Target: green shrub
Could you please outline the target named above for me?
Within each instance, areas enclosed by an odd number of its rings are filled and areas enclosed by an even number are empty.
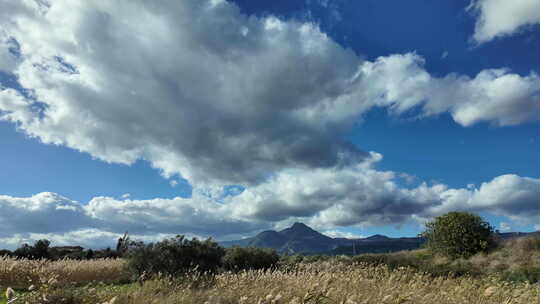
[[[148,274],[156,274],[160,273],[165,275],[176,276],[190,271],[205,272],[214,272],[221,266],[221,260],[225,253],[224,249],[215,242],[210,239],[203,241],[196,239],[189,240],[180,235],[173,238],[164,240],[160,242],[147,244],[140,242],[132,242],[129,247],[127,254],[127,268],[135,275],[140,276],[145,272]]]
[[[280,260],[279,256],[275,250],[252,247],[245,248],[237,247],[234,247],[226,249],[226,253],[222,260],[223,267],[227,270],[235,271],[252,269],[256,270],[261,269],[268,269],[275,268]]]
[[[427,239],[427,247],[434,252],[444,255],[451,258],[467,258],[479,252],[486,252],[495,247],[496,243],[494,238],[493,227],[479,216],[471,213],[463,212],[450,212],[426,224],[426,230],[421,235]]]
[[[502,274],[502,279],[507,281],[514,282],[523,282],[536,283],[540,282],[540,269],[536,268],[530,268],[525,267],[512,271],[507,271]]]

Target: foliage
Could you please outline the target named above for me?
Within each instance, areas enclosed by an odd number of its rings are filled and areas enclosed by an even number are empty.
[[[225,250],[216,243],[210,239],[203,241],[196,239],[188,240],[183,235],[179,235],[174,238],[166,239],[156,243],[145,244],[142,242],[132,242],[127,253],[128,264],[128,268],[134,275],[141,276],[143,273],[154,274],[162,273],[170,276],[175,276],[195,269],[200,272],[214,272],[220,267],[222,258],[225,254]]]
[[[127,231],[125,234],[121,237],[118,239],[116,247],[116,252],[119,257],[120,257],[124,256],[127,252],[129,248],[129,244],[131,243],[130,238]]]
[[[493,227],[479,216],[471,213],[463,212],[451,212],[438,217],[426,224],[426,230],[421,235],[427,239],[427,247],[434,252],[439,253],[454,259],[462,257],[466,258],[480,252],[486,252],[494,248],[496,244],[494,238],[494,234]]]
[[[236,271],[241,270],[256,269],[268,269],[275,268],[278,264],[280,258],[276,251],[272,249],[267,249],[252,247],[244,248],[235,246],[231,248],[226,249],[226,253],[222,260],[223,266],[226,270]]]
[[[13,255],[19,258],[34,259],[45,259],[50,257],[49,251],[50,241],[45,239],[43,239],[35,242],[33,246],[27,245],[29,244],[24,244],[13,252]]]

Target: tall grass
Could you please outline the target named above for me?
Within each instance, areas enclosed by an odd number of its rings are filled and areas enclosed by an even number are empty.
[[[45,304],[49,303],[62,304],[112,303],[116,304],[171,303],[232,304],[315,303],[358,304],[405,304],[490,303],[521,304],[540,303],[540,284],[533,284],[536,270],[540,269],[540,239],[519,239],[504,242],[499,249],[490,253],[476,255],[467,260],[452,260],[421,250],[381,255],[365,255],[354,257],[340,257],[283,264],[278,269],[231,272],[222,272],[216,275],[202,274],[195,272],[175,278],[156,277],[140,285],[136,283],[123,286],[107,284],[127,279],[124,260],[71,261],[67,260],[53,262],[21,260],[0,258],[0,290],[4,287],[26,288],[30,285],[38,285],[33,292],[16,291],[19,300],[13,303]]]
[[[386,265],[393,269],[400,267],[410,267],[415,269],[420,272],[426,272],[434,276],[443,276],[452,275],[456,276],[467,275],[478,277],[489,275],[495,275],[509,281],[527,281],[531,283],[540,282],[540,238],[536,237],[514,239],[501,242],[498,248],[488,253],[480,253],[467,259],[450,259],[444,256],[436,255],[425,249],[398,252],[387,254],[366,254],[349,258],[353,261],[367,263],[373,265]]]
[[[83,260],[63,260],[55,261],[18,259],[7,257],[0,257],[0,289],[10,287],[18,289],[25,289],[33,285],[37,287],[44,284],[73,285],[91,282],[114,282],[128,279],[123,260],[119,259]]]
[[[392,270],[385,266],[373,266],[365,264],[350,264],[336,260],[298,265],[294,271],[272,270],[268,271],[254,270],[237,273],[230,272],[208,277],[195,274],[188,278],[184,277],[180,281],[165,278],[148,281],[141,287],[134,287],[119,293],[98,294],[93,288],[87,289],[86,293],[79,290],[75,299],[71,294],[70,302],[62,302],[66,297],[66,292],[58,294],[49,293],[49,298],[54,296],[58,303],[103,303],[114,298],[114,304],[183,303],[233,304],[310,303],[361,304],[434,304],[462,303],[481,304],[491,303],[520,304],[540,303],[540,286],[523,283],[511,284],[490,276],[478,279],[465,276],[457,278],[441,277],[435,278],[408,268],[400,268]],[[25,299],[29,303],[44,303],[38,295],[35,301],[29,298]]]

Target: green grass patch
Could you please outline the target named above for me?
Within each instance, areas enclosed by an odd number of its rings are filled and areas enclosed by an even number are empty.
[[[101,283],[89,284],[82,286],[66,286],[50,287],[33,292],[28,292],[19,295],[19,300],[15,303],[24,303],[35,304],[39,303],[72,304],[85,304],[102,303],[107,301],[116,296],[127,294],[136,290],[139,286],[133,283],[127,284],[109,284],[99,282]],[[44,303],[41,298],[41,294],[46,294],[48,301]]]
[[[0,298],[0,304],[7,304],[7,299],[5,297],[5,291],[4,289],[0,289],[1,293]]]

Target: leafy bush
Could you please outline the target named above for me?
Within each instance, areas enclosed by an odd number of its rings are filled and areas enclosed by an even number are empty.
[[[426,231],[421,235],[427,239],[427,247],[434,252],[444,255],[451,258],[467,258],[479,252],[486,252],[495,247],[496,243],[494,238],[493,227],[479,216],[471,213],[463,212],[450,212],[426,224]]]
[[[49,251],[50,241],[45,239],[43,239],[35,242],[33,246],[27,245],[29,244],[24,244],[13,252],[13,255],[19,258],[34,259],[46,259],[50,257]]]
[[[145,272],[149,274],[156,274],[160,273],[172,276],[176,276],[187,272],[193,270],[200,272],[214,272],[220,267],[222,258],[225,254],[225,250],[216,243],[209,239],[202,241],[195,238],[191,240],[186,239],[183,235],[179,235],[174,238],[166,239],[160,242],[147,244],[140,242],[132,242],[129,247],[127,254],[128,261],[127,266],[132,273],[139,276]]]
[[[280,260],[279,256],[275,250],[252,247],[245,248],[237,247],[227,248],[223,260],[223,267],[227,270],[235,271],[252,269],[256,270],[261,269],[268,269],[275,268]]]

